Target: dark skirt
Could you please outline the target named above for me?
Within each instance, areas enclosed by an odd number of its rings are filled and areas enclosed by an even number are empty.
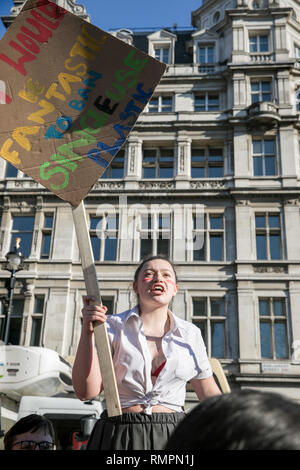
[[[101,415],[99,420],[95,424],[87,445],[86,450],[163,450],[169,438],[177,425],[185,415],[185,412],[162,413],[153,413],[151,416],[144,413],[124,413],[120,416],[108,417],[106,409]]]

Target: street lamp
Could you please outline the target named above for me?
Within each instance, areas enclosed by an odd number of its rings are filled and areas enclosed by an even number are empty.
[[[7,344],[9,332],[11,313],[12,315],[14,288],[16,279],[14,274],[24,268],[23,260],[24,262],[24,257],[19,250],[21,238],[16,238],[14,251],[11,251],[6,254],[7,263],[3,268],[11,273],[9,289],[9,299],[6,320],[4,340],[4,343]]]

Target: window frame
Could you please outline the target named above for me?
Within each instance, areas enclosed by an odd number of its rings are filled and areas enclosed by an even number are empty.
[[[270,41],[270,31],[266,32],[257,32],[249,31],[249,39],[248,37],[249,45],[249,53],[252,54],[266,54],[271,52]],[[268,49],[264,51],[260,49],[263,47],[262,46],[261,42],[261,38],[265,38],[266,36],[268,43]],[[251,41],[252,37],[257,39],[256,44],[257,50],[255,50],[251,51]]]
[[[105,179],[122,180],[125,176],[125,150],[124,148],[119,150],[111,162],[102,174],[101,179]],[[123,173],[121,177],[112,176],[113,170],[120,168],[124,171],[121,172]]]
[[[267,359],[272,360],[276,360],[289,359],[290,357],[289,325],[288,319],[287,298],[282,296],[275,296],[262,296],[258,297],[258,311],[259,321],[260,343],[260,356],[262,360]],[[280,324],[285,323],[285,341],[286,357],[278,357],[278,351],[276,347],[276,343],[275,324]],[[271,341],[270,344],[270,356],[262,356],[261,325],[263,323],[270,324],[270,337]],[[284,306],[284,315],[274,315],[274,302],[281,300]],[[269,315],[262,315],[260,312],[260,301],[267,301],[269,305]]]
[[[116,262],[119,260],[120,250],[120,214],[117,212],[112,213],[106,212],[101,213],[103,214],[97,214],[89,213],[89,233],[91,241],[95,262]],[[106,243],[106,239],[110,239],[108,238],[116,239],[115,255],[115,259],[108,259],[105,257]],[[108,222],[111,217],[115,217],[116,222],[116,228],[111,228],[107,227]],[[98,239],[99,247],[98,246],[99,253],[99,257],[96,256],[94,248],[93,239],[97,239]],[[99,219],[96,228],[91,228],[91,219]],[[98,227],[101,219],[104,225],[105,229]]]
[[[256,258],[256,260],[261,261],[265,260],[270,261],[283,260],[284,258],[283,234],[282,231],[283,226],[282,221],[282,215],[280,211],[266,211],[256,210],[254,214],[255,234]],[[270,245],[270,238],[272,234],[279,234],[280,246],[280,254],[279,258],[274,258],[270,255],[272,255]],[[257,239],[258,235],[262,236],[263,234],[265,237],[265,244],[266,258],[258,258],[258,243]],[[279,217],[279,227],[270,227],[269,218],[271,216],[275,216],[275,215]],[[265,227],[257,227],[256,218],[260,216],[265,218]]]
[[[212,294],[207,296],[203,295],[193,295],[191,299],[192,305],[192,309],[191,322],[201,330],[201,333],[207,349],[208,357],[215,357],[220,359],[224,359],[228,358],[228,349],[227,326],[228,315],[227,308],[226,295],[218,296]],[[213,350],[212,325],[220,322],[223,326],[223,355],[221,356],[216,354]],[[220,301],[220,299],[223,303],[223,315],[212,315],[212,301]],[[205,315],[195,315],[194,301],[198,300],[205,301]],[[197,325],[203,322],[205,330],[205,334],[203,336],[200,326]]]
[[[152,147],[148,146],[142,148],[142,179],[146,180],[157,179],[165,179],[169,180],[175,177],[175,151],[173,146],[160,146]],[[164,156],[162,155],[164,150],[172,151],[172,156],[173,158],[172,163],[172,167],[168,161],[163,162],[162,159]],[[172,168],[172,176],[166,177],[160,176],[160,171],[164,168]],[[155,152],[156,156],[147,156],[150,158],[155,158],[154,162],[146,162],[144,158],[147,151],[151,151]],[[146,168],[154,168],[155,176],[145,177],[144,170]],[[168,157],[168,155],[165,156]]]
[[[45,310],[46,302],[45,298],[45,294],[34,294],[34,299],[33,312],[31,316],[31,328],[29,342],[29,346],[40,346],[41,344],[43,327]],[[39,339],[38,344],[33,344],[33,328],[34,324],[36,321],[40,321],[40,326]],[[34,310],[36,310],[36,303],[38,299],[42,299],[43,301],[43,305],[42,312],[38,312]]]
[[[194,93],[194,112],[215,112],[220,111],[220,94],[217,90],[217,92],[211,91],[199,91]],[[209,100],[210,96],[217,96],[218,103],[216,109],[210,109],[215,106],[210,106],[210,102]],[[198,98],[199,100],[201,96],[204,96],[204,100],[205,104],[204,105],[204,109],[196,109],[201,107],[202,106],[196,104]]]
[[[192,262],[210,262],[223,263],[226,259],[226,226],[225,228],[226,221],[225,212],[220,212],[211,210],[204,213],[204,227],[199,228],[195,227],[195,221],[198,214],[192,213],[192,238],[193,240],[197,239],[197,236],[203,239],[203,247],[199,250],[192,250]],[[211,241],[213,236],[215,237],[217,236],[222,239],[222,252],[221,259],[212,259],[212,246]],[[222,221],[222,228],[215,228],[211,227],[211,219],[219,217]],[[195,252],[203,251],[204,251],[204,255],[202,255],[198,258],[196,258]]]
[[[255,78],[250,79],[250,90],[251,104],[253,105],[257,103],[264,102],[274,102],[273,93],[273,80],[270,78],[265,78],[267,79],[261,78]],[[264,83],[268,83],[270,86],[270,91],[266,92],[262,89]],[[252,90],[252,86],[257,83],[259,87],[258,91],[254,90]],[[263,99],[263,94],[268,94],[270,95],[270,99]],[[254,101],[253,100],[254,96],[255,97],[258,96],[258,100]]]
[[[168,95],[166,94],[164,95],[157,95],[152,97],[149,102],[147,106],[147,112],[155,114],[160,113],[174,112],[173,94]],[[170,109],[166,110],[164,109],[165,107],[163,103],[164,98],[165,99],[171,100],[171,104]],[[152,104],[151,102],[155,99],[157,99],[157,110],[155,110],[151,109]]]
[[[168,240],[168,253],[164,254],[169,258],[171,258],[172,248],[173,247],[172,238],[174,219],[172,211],[168,210],[157,210],[159,211],[145,212],[141,212],[137,214],[138,222],[138,232],[140,233],[139,242],[139,258],[140,260],[147,256],[153,256],[163,254],[159,249],[159,240]],[[142,240],[151,240],[151,252],[143,253],[142,246]],[[169,223],[167,228],[160,227],[159,218],[168,217]],[[143,228],[143,217],[147,217],[147,228]]]
[[[269,177],[273,178],[278,176],[277,143],[276,136],[264,137],[258,137],[252,136],[252,159],[253,177],[258,178],[262,177],[264,178]],[[275,173],[270,175],[266,174],[266,158],[270,157],[271,155],[274,156],[275,169]],[[265,149],[265,143],[273,140],[274,146],[274,154],[268,154]],[[261,166],[262,168],[262,174],[255,174],[255,159],[259,160],[257,159],[261,158],[262,162]],[[254,153],[254,142],[259,142],[260,140],[262,148],[262,153]]]
[[[197,179],[224,178],[224,147],[218,146],[219,145],[213,146],[203,146],[195,144],[192,144],[191,149],[191,178],[193,179]],[[219,151],[220,149],[222,152],[222,161],[215,161],[210,161],[209,158],[214,156],[209,153],[215,151]],[[211,168],[222,168],[222,176],[209,176],[209,172]],[[204,152],[204,161],[193,161],[193,157],[197,157],[197,155],[192,154],[197,151]],[[204,176],[193,176],[193,168],[204,168]],[[223,163],[221,167],[220,162]],[[198,157],[201,157],[199,154]]]

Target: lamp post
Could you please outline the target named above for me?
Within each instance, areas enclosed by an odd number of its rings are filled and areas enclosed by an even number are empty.
[[[6,320],[4,340],[4,343],[7,344],[9,332],[10,322],[12,312],[13,308],[13,303],[14,289],[16,280],[15,275],[16,273],[24,268],[23,261],[24,261],[24,257],[19,250],[21,238],[16,238],[14,251],[8,252],[6,255],[7,263],[4,268],[11,273],[9,289],[9,299]]]

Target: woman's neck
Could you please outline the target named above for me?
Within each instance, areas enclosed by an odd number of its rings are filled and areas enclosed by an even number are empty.
[[[146,335],[159,336],[163,336],[170,328],[170,321],[168,313],[168,306],[160,306],[155,309],[147,310],[144,306],[139,306],[139,311],[143,324],[143,328]]]

